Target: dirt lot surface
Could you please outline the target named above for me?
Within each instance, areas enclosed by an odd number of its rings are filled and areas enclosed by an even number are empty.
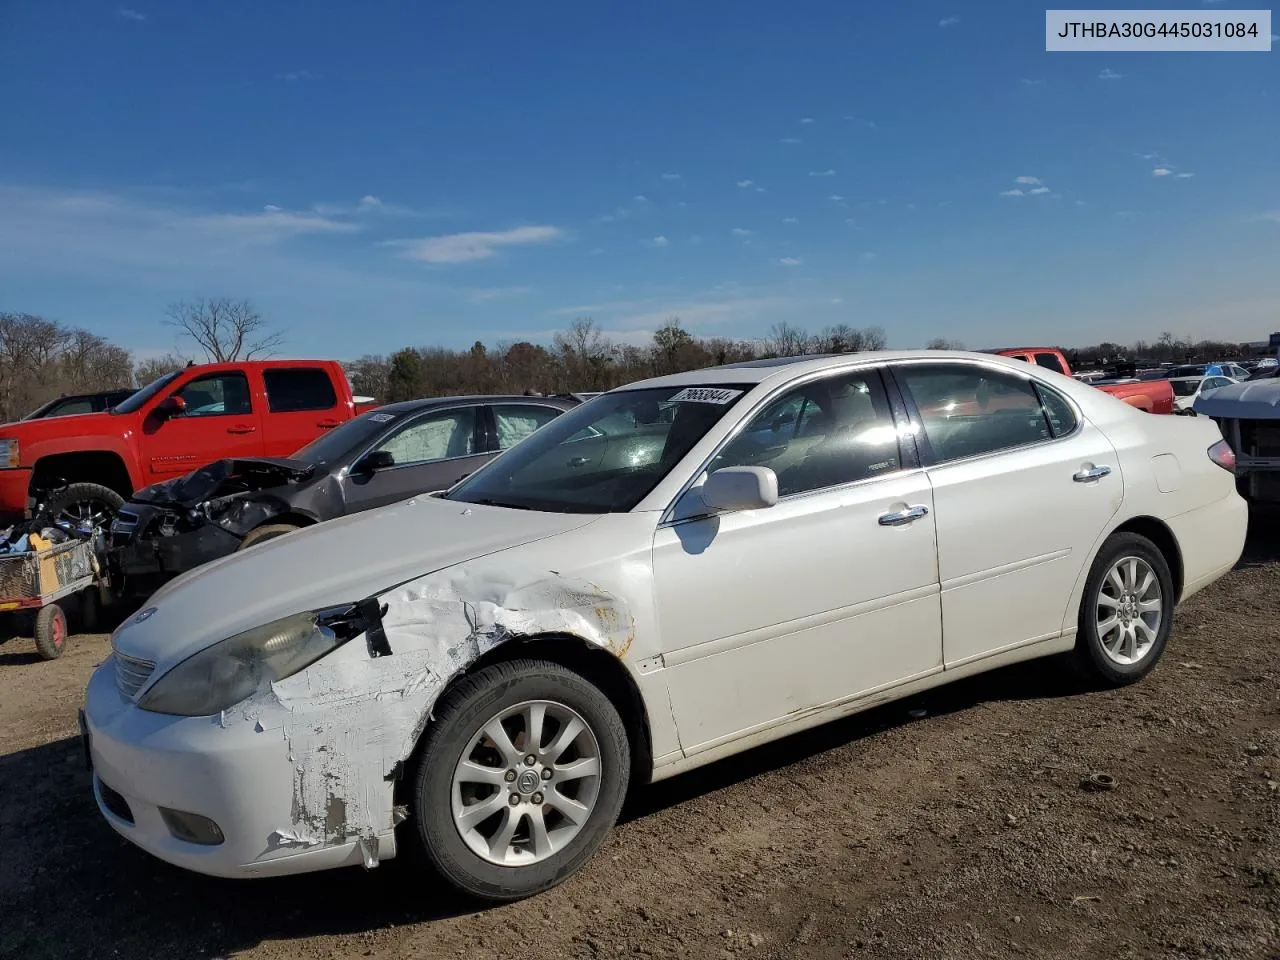
[[[96,813],[76,739],[75,711],[90,671],[108,652],[105,636],[83,636],[58,662],[37,662],[28,639],[0,647],[0,958],[178,958],[543,957],[1088,958],[1280,957],[1280,525],[1258,521],[1240,568],[1181,608],[1166,657],[1149,679],[1124,691],[1085,693],[1051,661],[1004,670],[813,731],[640,792],[604,850],[582,873],[551,893],[499,909],[478,909],[399,862],[307,877],[235,882],[203,878],[163,865],[118,839]],[[1115,777],[1114,790],[1091,793],[1081,781],[1095,771]]]

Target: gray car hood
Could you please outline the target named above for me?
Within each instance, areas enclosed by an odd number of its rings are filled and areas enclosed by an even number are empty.
[[[113,637],[113,645],[123,653],[158,662],[171,662],[248,629],[297,612],[363,599],[406,581],[475,558],[577,529],[599,519],[593,515],[549,513],[482,506],[425,496],[324,523],[262,543],[196,569],[170,582],[150,598],[145,609],[124,622]]]
[[[1223,386],[1197,398],[1192,408],[1199,414],[1218,418],[1241,419],[1280,419],[1280,378],[1267,378]]]

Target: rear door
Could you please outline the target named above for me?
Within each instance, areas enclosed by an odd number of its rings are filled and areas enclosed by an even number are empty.
[[[267,456],[290,456],[324,432],[343,423],[347,418],[327,367],[301,365],[265,368],[262,372],[267,404],[264,420],[264,448]]]
[[[390,452],[394,458],[394,464],[371,473],[349,468],[341,480],[348,513],[374,508],[420,494],[447,488],[492,458],[494,454],[484,450],[485,441],[484,422],[476,405],[467,404],[443,409],[433,409],[405,420],[372,444],[361,456],[374,451]]]
[[[560,408],[545,404],[514,402],[485,405],[482,409],[488,438],[488,451],[501,452],[513,446],[564,412]]]
[[[934,498],[941,590],[945,665],[949,668],[1023,644],[1059,636],[1066,614],[1066,603],[1082,570],[1092,561],[1093,547],[1122,502],[1123,482],[1113,446],[1061,393],[1006,367],[966,361],[921,361],[896,363],[890,367],[923,430],[919,442]]]
[[[165,397],[180,396],[185,404],[185,413],[164,418],[152,413],[144,422],[140,441],[148,483],[180,476],[218,459],[263,456],[261,393],[255,397],[248,375],[241,370],[227,370],[197,377],[166,393]]]

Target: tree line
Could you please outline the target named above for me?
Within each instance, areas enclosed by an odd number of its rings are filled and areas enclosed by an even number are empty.
[[[694,336],[673,316],[645,344],[616,343],[588,317],[575,320],[546,345],[514,340],[489,346],[479,341],[466,350],[409,345],[389,355],[368,354],[345,363],[355,393],[387,402],[430,396],[500,393],[561,393],[605,390],[631,381],[715,365],[781,356],[845,353],[885,348],[886,332],[878,326],[859,328],[842,323],[815,334],[787,323],[777,324],[760,340]],[[90,331],[36,315],[0,312],[0,423],[16,420],[46,401],[65,394],[141,386],[193,360],[232,361],[272,356],[280,347],[283,333],[272,328],[247,299],[213,298],[172,304],[164,321],[190,350],[137,359],[128,350]],[[1153,342],[1140,341],[1127,346],[1109,342],[1065,351],[1075,368],[1084,369],[1123,358],[1157,361],[1240,358],[1250,354],[1247,344],[1211,340],[1193,341],[1164,332]],[[966,349],[962,341],[937,337],[926,344],[926,349]]]

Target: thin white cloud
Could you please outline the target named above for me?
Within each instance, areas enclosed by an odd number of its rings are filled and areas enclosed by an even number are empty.
[[[1039,178],[1031,176],[1020,176],[1015,178],[1015,183],[1022,185],[1040,185],[1043,181]]]
[[[748,188],[754,185],[754,181],[749,179],[744,179],[736,182],[736,185],[740,188]]]
[[[662,235],[658,235],[645,242],[649,245],[656,248],[664,248],[668,246],[669,242],[668,238]]]
[[[827,177],[834,176],[836,172],[831,168],[821,171],[810,171],[808,175],[811,177]]]
[[[1152,170],[1152,175],[1156,177],[1164,177],[1169,176],[1174,172],[1166,167],[1157,167]]]
[[[1098,79],[1103,80],[1116,80],[1123,79],[1124,75],[1117,72],[1109,68],[1105,68],[1098,74]]]
[[[793,137],[785,137],[781,138],[779,142],[783,144],[787,144],[792,145],[799,144],[803,141],[801,139]]]
[[[667,181],[676,181],[682,179],[681,173],[663,173],[660,178]]]
[[[1006,197],[1015,197],[1024,195],[1024,191],[1018,188],[1012,188],[1012,189],[1001,191],[999,195]]]
[[[845,115],[843,119],[846,121],[858,123],[865,126],[870,129],[878,129],[877,124],[872,120],[861,118],[855,115]]]
[[[318,79],[320,75],[309,70],[299,70],[276,74],[276,79],[292,82],[304,81]]]
[[[838,305],[844,302],[843,298],[836,297],[834,298],[830,298],[828,302],[831,305]]]
[[[1196,175],[1191,172],[1183,172],[1176,174],[1176,178],[1181,179],[1187,179],[1192,178]]]
[[[144,22],[147,18],[145,15],[134,9],[128,8],[121,8],[116,10],[116,15],[122,18],[138,22]]]
[[[698,234],[694,234],[689,236],[687,242],[692,245],[701,243],[704,238]]]
[[[1045,80],[1041,79],[1023,78],[1018,82],[1022,85],[1027,87],[1040,86],[1045,84]]]
[[[793,224],[798,222],[798,218],[794,217],[785,217],[781,222],[785,223]]]
[[[526,296],[534,292],[534,288],[530,286],[512,286],[508,287],[484,288],[472,291],[466,299],[474,303],[483,303]]]
[[[878,258],[878,254],[873,251],[866,251],[859,256],[864,261],[871,261]]]
[[[642,194],[638,194],[632,198],[633,202],[641,204],[646,204],[650,202],[646,196]]]
[[[799,266],[802,262],[801,258],[794,257],[785,257],[780,259],[780,264],[787,266]]]
[[[838,194],[833,194],[828,197],[830,201],[838,203],[842,203],[847,199],[843,196]]]
[[[735,227],[730,230],[732,235],[740,237],[748,237],[753,235],[755,231],[739,227]]]
[[[1050,192],[1050,188],[1044,186],[1040,186],[1033,189],[1029,191],[1029,195],[1039,195],[1046,194]]]
[[[239,237],[247,242],[269,244],[293,237],[316,234],[340,234],[357,232],[361,229],[360,225],[311,213],[289,211],[274,205],[266,205],[260,213],[234,213],[214,214],[198,217],[195,222],[211,232]]]
[[[944,18],[938,21],[939,28],[946,28],[954,25],[960,23],[960,17],[953,15]]]
[[[436,264],[469,262],[494,257],[502,247],[547,243],[562,237],[563,231],[551,225],[533,225],[513,228],[505,231],[481,232],[470,232],[416,239],[387,241],[383,245],[399,247],[404,251],[401,256],[406,259]]]
[[[814,118],[810,117],[803,117],[798,122],[805,125],[812,124],[816,122]]]

